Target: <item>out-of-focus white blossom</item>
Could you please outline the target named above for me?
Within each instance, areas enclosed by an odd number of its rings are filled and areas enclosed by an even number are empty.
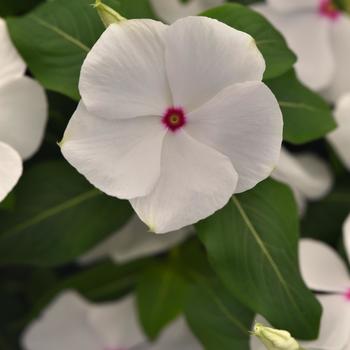
[[[101,304],[91,304],[74,292],[67,291],[58,296],[42,313],[39,318],[33,321],[25,330],[21,340],[24,350],[134,350],[200,350],[201,347],[186,325],[185,320],[181,318],[175,321],[163,332],[155,343],[150,343],[142,331],[138,321],[134,297],[130,296],[116,302]]]
[[[22,173],[22,161],[33,155],[37,150],[42,140],[47,117],[47,102],[43,88],[34,80],[24,75],[26,67],[24,62],[13,45],[10,38],[5,21],[0,18],[0,104],[1,108],[0,115],[0,201],[2,201],[16,184]]]

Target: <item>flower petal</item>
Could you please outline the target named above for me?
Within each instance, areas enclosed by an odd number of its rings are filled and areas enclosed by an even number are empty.
[[[40,318],[31,323],[24,333],[21,340],[23,346],[25,350],[57,350],[70,349],[81,350],[79,349],[90,350],[103,349],[104,345],[97,336],[92,328],[88,325],[87,320],[89,305],[80,296],[73,292],[65,292],[56,298],[43,313]]]
[[[223,207],[227,203],[234,192],[237,184],[237,174],[232,165],[231,161],[225,156],[211,148],[195,140],[184,131],[180,130],[175,133],[169,133],[164,140],[160,178],[155,188],[148,196],[132,199],[131,204],[141,219],[156,233],[164,233],[176,230],[196,222],[212,214]]]
[[[304,349],[333,350],[346,349],[346,346],[350,344],[350,302],[346,300],[343,296],[335,295],[319,295],[318,298],[323,308],[323,316],[322,314],[320,333],[318,339],[314,341],[304,342],[299,343]]]
[[[61,143],[61,149],[65,158],[96,187],[109,195],[127,199],[147,195],[153,188],[159,178],[161,153],[163,139],[166,133],[166,129],[162,124],[159,117],[143,117],[121,120],[111,120],[95,117],[88,113],[84,105],[80,103],[77,110],[69,122],[63,139]]]
[[[257,5],[253,8],[264,15],[284,35],[287,42],[290,47],[298,56],[298,60],[295,66],[298,76],[306,85],[315,90],[320,90],[328,86],[333,76],[335,68],[334,56],[332,52],[331,43],[329,32],[331,24],[329,20],[322,17],[316,12],[298,12],[291,14],[284,14],[274,11],[271,7],[264,5]],[[291,3],[295,1],[287,0]]]
[[[334,114],[336,121],[338,125],[338,128],[326,136],[329,142],[330,142],[343,162],[346,167],[350,170],[350,93],[342,97],[337,104]]]
[[[0,142],[0,161],[1,159],[0,168],[0,202],[3,200],[16,184],[20,177],[22,173],[22,161],[18,153],[8,145],[4,143]]]
[[[326,292],[334,292],[345,293],[350,287],[350,281],[346,266],[345,264],[334,250],[323,242],[310,239],[302,239],[299,248],[299,261],[302,275],[305,282],[309,288],[315,291]]]
[[[265,62],[252,37],[245,33],[236,30],[216,20],[204,17],[188,17],[179,20],[170,26],[166,32],[166,65],[171,89],[175,106],[183,107],[188,112],[192,111],[213,97],[224,88],[235,83],[250,81],[261,81],[265,68]]]
[[[107,303],[103,305],[97,305],[90,308],[88,315],[88,322],[102,340],[104,345],[102,349],[128,349],[146,342],[146,339],[142,332],[141,328],[138,322],[134,297],[132,296],[128,296],[123,299],[113,303]]]
[[[148,115],[163,115],[166,108],[172,105],[172,101],[165,70],[163,37],[167,26],[158,21],[146,20],[130,20],[117,24],[110,25],[102,35],[88,55],[82,67],[79,87],[82,98],[89,112],[97,116],[110,119],[123,119]]]
[[[83,264],[89,263],[105,257],[109,256],[118,263],[125,263],[130,261],[164,252],[184,241],[190,234],[194,232],[194,228],[190,226],[174,232],[169,235],[155,235],[149,232],[147,227],[135,214],[124,227],[85,255],[79,259],[79,262]]]
[[[274,96],[268,88],[261,82],[248,82],[233,85],[225,89],[203,106],[189,114],[187,129],[190,134],[199,141],[212,147],[230,158],[239,177],[236,192],[243,192],[253,187],[259,182],[269,176],[278,162],[282,140],[283,123],[282,116],[279,106]]]
[[[151,0],[151,3],[157,15],[167,23],[173,23],[178,19],[183,17],[195,15],[200,13],[205,10],[201,0],[193,0],[186,3],[183,3],[178,0]]]
[[[277,11],[284,12],[288,12],[304,10],[317,10],[319,5],[319,0],[291,0],[293,1],[287,0],[267,0],[267,4],[272,8]]]
[[[350,261],[350,215],[349,215],[344,223],[343,228],[343,237],[345,248],[347,255],[349,263]]]
[[[10,38],[6,24],[4,20],[0,18],[0,41],[1,45],[0,56],[0,78],[1,76],[0,86],[5,84],[12,80],[23,76],[26,68],[26,65],[14,46]]]
[[[307,198],[313,200],[319,199],[328,193],[331,188],[333,180],[331,173],[326,163],[314,155],[308,154],[292,155],[284,148],[282,148],[279,162],[272,175],[272,177],[292,187],[291,188],[300,192]]]
[[[332,48],[335,58],[335,70],[330,86],[326,88],[324,94],[326,98],[333,102],[334,102],[344,94],[350,90],[350,72],[349,68],[350,52],[350,17],[346,15],[343,15],[333,22],[331,36],[331,40]]]
[[[10,82],[0,87],[0,103],[1,107],[0,122],[0,140],[4,141],[17,150],[23,159],[31,157],[38,149],[42,141],[46,124],[48,112],[47,102],[44,90],[37,82],[30,78],[26,77],[21,77]]]
[[[165,330],[161,335],[159,339],[156,343],[152,344],[150,349],[155,350],[202,350],[203,348],[198,341],[191,332],[184,318],[180,317],[169,326]]]

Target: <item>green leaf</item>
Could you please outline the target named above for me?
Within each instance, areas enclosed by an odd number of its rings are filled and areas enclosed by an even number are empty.
[[[38,5],[40,3],[44,1],[45,0],[24,0],[26,1],[20,0],[1,0],[0,5],[0,17],[4,17],[11,16],[20,15],[30,10],[34,7]]]
[[[78,256],[115,231],[127,221],[132,211],[128,203],[109,197],[95,189],[80,175],[66,163],[57,161],[44,163],[32,167],[26,171],[15,190],[16,200],[15,210],[10,212],[0,212],[0,263],[28,263],[42,265],[55,265],[67,262]]]
[[[217,282],[213,283],[202,278],[192,290],[188,299],[185,312],[187,320],[193,332],[201,342],[206,350],[233,350],[249,350],[250,332],[254,317],[254,313],[249,310],[237,301],[225,288],[221,283]]]
[[[290,70],[296,61],[296,57],[293,52],[289,49],[283,36],[261,15],[249,8],[238,4],[226,4],[226,5],[207,11],[203,15],[216,19],[238,30],[240,30],[249,34],[255,39],[257,46],[265,58],[266,64],[266,70],[264,76],[265,80],[276,77]]]
[[[178,316],[183,309],[188,290],[187,283],[174,266],[167,263],[152,266],[148,271],[146,271],[137,288],[137,301],[140,321],[148,337],[153,341],[165,327]]]
[[[282,110],[284,122],[284,140],[295,144],[299,144],[312,141],[322,137],[335,128],[336,124],[332,116],[330,108],[324,100],[318,95],[314,93],[299,82],[293,70],[275,79],[265,81],[275,95],[279,103]]]
[[[334,189],[326,197],[319,201],[309,204],[307,210],[306,214],[303,218],[301,224],[303,235],[306,237],[312,238],[324,241],[334,246],[337,245],[342,236],[342,230],[343,224],[350,212],[350,176],[347,174],[346,176],[338,181]]]
[[[93,0],[53,0],[45,3],[24,17],[18,18],[11,18],[7,20],[11,37],[17,48],[27,63],[29,68],[33,74],[42,84],[46,88],[64,94],[74,99],[79,100],[78,84],[81,67],[86,55],[105,29],[95,9],[91,5]],[[121,0],[108,0],[109,4],[127,18],[146,17],[152,14],[148,1],[142,0],[133,1]]]
[[[318,333],[321,311],[321,307],[313,295],[306,287],[301,278],[298,266],[298,219],[296,206],[291,191],[285,186],[271,180],[267,180],[256,186],[253,190],[233,197],[226,207],[197,225],[200,238],[206,247],[212,266],[229,290],[235,295],[237,299],[252,310],[268,319],[277,328],[288,330],[299,339],[311,339],[316,337]]]

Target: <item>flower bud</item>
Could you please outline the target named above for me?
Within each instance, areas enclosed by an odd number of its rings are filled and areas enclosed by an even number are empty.
[[[101,2],[103,1],[101,0],[96,0],[94,7],[95,7],[102,21],[106,28],[110,25],[114,23],[119,23],[122,21],[127,20],[117,12],[110,7]]]
[[[283,330],[279,330],[264,326],[264,325],[257,323],[254,328],[253,335],[259,338],[268,350],[303,350],[298,343],[291,335],[289,332]]]

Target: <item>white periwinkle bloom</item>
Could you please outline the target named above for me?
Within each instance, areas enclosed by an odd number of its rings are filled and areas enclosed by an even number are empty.
[[[185,227],[169,235],[164,235],[158,236],[149,232],[147,227],[135,214],[120,230],[88,252],[79,259],[80,264],[88,264],[104,258],[109,257],[117,263],[126,263],[138,259],[162,253],[182,243],[188,237],[195,232],[192,226]]]
[[[167,23],[172,23],[181,18],[193,15],[197,15],[213,7],[219,6],[225,2],[225,0],[190,0],[185,3],[181,2],[181,0],[151,0],[151,3],[157,15],[163,20]]]
[[[110,195],[129,200],[139,217],[153,232],[162,233],[176,230],[205,218],[224,206],[234,193],[246,191],[270,175],[278,160],[281,147],[283,123],[281,112],[275,97],[261,80],[265,69],[265,62],[252,37],[213,19],[202,17],[186,17],[169,26],[154,20],[132,20],[110,25],[89,53],[82,67],[80,82],[81,101],[67,128],[62,143],[62,151],[66,159],[96,187]]]
[[[2,201],[16,184],[22,173],[22,161],[33,155],[37,150],[42,140],[47,117],[47,103],[44,91],[38,83],[29,77],[24,76],[26,65],[14,47],[10,39],[5,21],[0,18],[0,103],[1,107],[0,116],[0,201]]]
[[[134,297],[130,296],[126,297],[120,301],[98,305],[89,303],[76,293],[67,291],[62,294],[47,307],[39,318],[31,323],[24,332],[21,341],[24,350],[180,350],[198,350],[202,349],[188,328],[183,318],[176,320],[163,332],[155,343],[149,343],[138,322]]]
[[[332,132],[327,136],[329,142],[330,142],[348,170],[350,170],[350,93],[340,98],[336,106],[335,112],[334,114],[338,127]],[[350,85],[349,88],[350,91]]]
[[[268,18],[284,35],[289,45],[299,57],[296,66],[297,72],[302,81],[311,88],[319,91],[323,91],[330,100],[335,101],[343,94],[349,90],[350,84],[350,72],[349,68],[350,52],[350,18],[336,9],[331,0],[267,0],[265,4],[254,5],[253,7]]]
[[[310,153],[305,153],[292,155],[291,153],[284,148],[282,148],[279,162],[276,168],[272,174],[273,178],[286,184],[289,185],[293,192],[299,208],[300,213],[304,214],[308,200],[312,201],[317,200],[328,194],[332,186],[333,182],[332,174],[327,164],[318,157]]]
[[[311,349],[330,350],[346,350],[350,349],[350,276],[346,264],[332,248],[322,242],[310,239],[302,239],[300,246],[300,263],[302,275],[308,287],[317,292],[326,293],[318,296],[323,305],[324,311],[321,326],[320,336],[317,341],[306,343],[306,347]],[[344,241],[348,258],[350,258],[350,216],[344,225]]]
[[[257,337],[264,345],[268,350],[299,350],[301,349],[297,341],[292,337],[290,333],[284,330],[280,330],[265,326],[260,323],[256,323],[253,330],[253,335]]]

